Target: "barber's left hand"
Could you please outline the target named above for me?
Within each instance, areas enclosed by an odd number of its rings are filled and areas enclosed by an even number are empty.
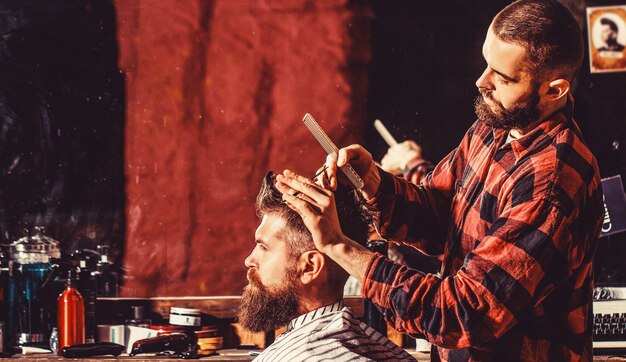
[[[317,249],[323,253],[329,247],[333,244],[341,242],[346,238],[343,234],[339,223],[336,208],[333,192],[325,189],[321,187],[305,177],[297,174],[289,170],[285,170],[282,175],[278,174],[276,177],[276,187],[283,195],[283,199],[289,207],[298,213],[302,218],[306,226],[310,231]]]
[[[422,151],[420,146],[412,140],[408,140],[390,147],[381,160],[381,168],[390,173],[398,175],[402,175],[407,163],[416,158],[422,156]]]

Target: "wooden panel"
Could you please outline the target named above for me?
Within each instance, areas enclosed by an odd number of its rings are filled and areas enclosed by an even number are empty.
[[[172,306],[179,307],[195,308],[200,309],[202,313],[210,315],[219,318],[234,318],[237,314],[240,298],[239,296],[228,296],[206,297],[191,296],[187,297],[165,297],[143,298],[98,298],[98,311],[122,311],[130,317],[131,306],[136,305],[143,305],[147,307],[146,312],[151,311],[167,319]],[[346,305],[353,309],[355,316],[359,317],[363,316],[363,299],[360,297],[348,297],[344,298]]]
[[[238,337],[239,341],[238,346],[247,346],[264,349],[271,343],[270,339],[266,333],[262,332],[254,333],[256,332],[251,332],[245,329],[238,323],[232,323],[231,325],[234,329],[234,331]],[[273,332],[271,335],[274,336]]]

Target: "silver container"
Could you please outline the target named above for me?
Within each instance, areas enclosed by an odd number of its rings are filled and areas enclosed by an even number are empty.
[[[60,257],[59,242],[49,237],[45,236],[43,227],[36,227],[34,234],[20,238],[9,245],[10,256],[9,279],[9,309],[8,328],[11,344],[15,346],[42,346],[47,343],[46,339],[50,332],[51,326],[50,314],[44,309],[38,298],[38,291],[46,275],[51,269],[50,259]]]
[[[27,264],[44,263],[49,263],[51,258],[60,258],[60,251],[59,242],[45,235],[44,234],[44,227],[35,227],[35,231],[34,235],[25,236],[17,240],[10,244],[10,250],[11,258],[13,261],[23,265]]]

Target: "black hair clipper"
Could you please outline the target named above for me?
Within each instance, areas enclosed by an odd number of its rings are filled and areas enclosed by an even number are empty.
[[[119,344],[108,342],[99,342],[97,343],[92,343],[75,345],[63,347],[61,350],[61,356],[68,358],[84,358],[96,356],[107,355],[112,355],[116,357],[120,355],[125,349],[125,346]]]
[[[173,334],[164,335],[138,340],[133,344],[130,356],[146,353],[151,353],[170,352],[173,354],[181,356],[192,348],[193,344],[185,334],[179,333],[171,333]]]

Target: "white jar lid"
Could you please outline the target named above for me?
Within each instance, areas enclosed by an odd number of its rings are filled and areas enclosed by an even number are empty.
[[[172,307],[171,306],[170,313],[171,314],[187,315],[194,316],[200,316],[202,312],[198,309],[194,308],[192,308]]]
[[[187,326],[201,326],[201,313],[199,309],[191,308],[171,307],[170,312],[169,321],[170,325]]]

